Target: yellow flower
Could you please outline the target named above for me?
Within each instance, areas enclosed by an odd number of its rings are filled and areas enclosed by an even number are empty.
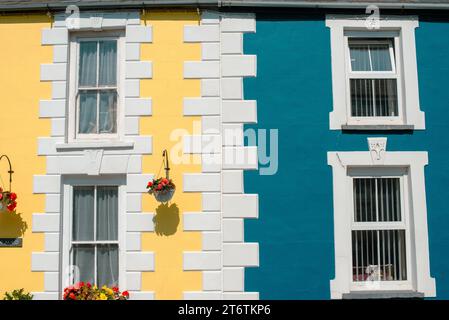
[[[101,293],[100,296],[100,300],[107,300],[107,296],[103,293]]]

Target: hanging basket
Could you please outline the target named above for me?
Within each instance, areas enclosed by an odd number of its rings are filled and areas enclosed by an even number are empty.
[[[158,202],[167,202],[171,200],[175,192],[176,188],[175,184],[173,182],[169,177],[169,169],[170,171],[169,165],[168,154],[165,149],[163,152],[163,160],[162,164],[165,164],[165,168],[166,176],[165,178],[160,178],[154,179],[147,184],[148,194],[154,194],[155,198]],[[165,163],[164,162],[165,159]]]
[[[0,188],[0,213],[5,212],[13,212],[15,209],[17,205],[17,197],[16,193],[3,191],[1,187]]]
[[[171,200],[175,192],[175,189],[171,189],[167,190],[155,191],[153,193],[155,197],[155,199],[159,202],[167,202]]]

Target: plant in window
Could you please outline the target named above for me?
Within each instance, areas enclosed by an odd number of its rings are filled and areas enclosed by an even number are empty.
[[[175,184],[173,183],[171,179],[163,178],[158,178],[148,182],[147,187],[149,195],[150,194],[154,194],[155,197],[157,201],[162,202],[166,202],[170,200],[173,196],[176,188]]]
[[[27,292],[22,288],[20,289],[16,289],[11,292],[5,292],[5,296],[4,296],[3,300],[32,300],[33,296],[33,295]]]
[[[16,201],[17,197],[16,193],[8,191],[3,191],[3,190],[0,186],[0,212],[6,211],[13,212],[17,206],[17,202]]]
[[[79,282],[74,285],[68,287],[64,289],[63,299],[66,300],[127,300],[129,297],[129,293],[126,291],[120,292],[119,288],[115,286],[111,288],[104,286],[100,288],[90,283]]]

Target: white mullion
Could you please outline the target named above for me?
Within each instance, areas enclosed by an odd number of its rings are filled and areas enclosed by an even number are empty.
[[[75,99],[75,138],[78,136],[79,132],[80,109],[80,88],[79,84],[80,78],[80,58],[81,54],[80,50],[81,50],[79,41],[76,41],[75,44],[76,50],[75,48],[76,54],[76,66],[75,71],[76,69],[75,82],[75,90],[76,94]]]
[[[373,102],[372,106],[373,110],[373,117],[377,117],[376,106],[376,102],[377,102],[375,97],[376,91],[375,85],[375,81],[374,79],[370,80],[373,82],[371,82],[372,88],[372,96]]]
[[[369,62],[370,64],[370,71],[373,71],[372,62],[371,51],[371,47],[368,43],[367,47],[368,51]]]
[[[358,71],[356,72],[351,72],[349,76],[350,79],[396,79],[398,78],[397,74],[390,72],[373,71],[373,72]]]
[[[361,250],[362,274],[363,278],[365,275],[365,266],[364,249],[364,231],[360,232],[361,240],[361,246],[360,244]],[[359,231],[355,231],[356,233]]]
[[[402,280],[403,275],[402,274],[402,263],[403,263],[401,246],[402,242],[400,240],[402,237],[405,242],[405,231],[403,237],[400,236],[400,234],[402,233],[398,232],[398,250],[399,268],[399,280]]]
[[[391,42],[389,45],[390,60],[392,68],[392,72],[393,70],[396,74],[397,73],[396,68],[396,59],[395,52],[393,48],[393,44]],[[396,39],[394,37],[393,41],[394,43]]]
[[[401,214],[401,221],[405,223],[406,228],[405,233],[405,242],[406,248],[405,246],[406,268],[407,268],[406,273],[407,280],[410,281],[412,278],[411,255],[411,241],[409,218],[409,207],[408,203],[409,195],[407,191],[409,190],[408,185],[407,175],[400,178],[400,185],[403,192],[400,193],[401,209],[402,207]]]
[[[406,226],[401,222],[357,222],[353,224],[353,230],[375,230],[379,229],[388,230],[405,230]]]
[[[397,262],[398,257],[397,257],[396,253],[398,245],[396,234],[397,232],[398,231],[394,230],[390,233],[392,233],[393,239],[393,255],[394,267],[394,271],[395,279],[393,280],[398,280],[398,276],[396,272]]]
[[[107,90],[117,90],[117,86],[94,86],[90,87],[79,87],[80,90],[86,91],[90,91]]]
[[[377,240],[377,255],[379,271],[381,268],[381,263],[380,246],[380,230],[376,230]],[[382,280],[381,279],[381,274],[379,273],[378,277],[378,281]]]
[[[98,285],[97,280],[97,186],[94,186],[94,279],[96,284]]]
[[[378,187],[378,179],[376,178],[371,179],[374,180],[374,184],[375,190],[374,189],[375,195],[374,200],[375,206],[376,222],[379,222],[379,209],[378,202],[379,204]]]
[[[365,202],[365,211],[364,209],[365,217],[365,221],[369,220],[368,219],[368,211],[366,203],[367,205],[367,196],[366,192],[367,188],[367,181],[366,179],[362,180],[364,181],[364,188],[363,190]]]
[[[77,245],[94,245],[98,244],[99,245],[118,244],[119,242],[115,240],[114,241],[110,240],[112,241],[73,241],[72,244]]]
[[[353,231],[353,233],[355,236],[355,249],[356,255],[355,253],[356,263],[356,281],[359,281],[359,260],[358,243],[358,233],[357,231]]]
[[[399,36],[394,38],[394,44],[396,49],[395,53],[392,47],[392,49],[391,49],[393,53],[392,53],[395,58],[395,66],[396,84],[397,104],[398,112],[398,116],[404,119],[404,112],[403,108],[404,102],[402,96],[403,98],[403,86],[402,88],[403,83],[401,81],[402,77],[401,75],[403,63],[403,61],[400,56],[400,54],[402,50],[400,52],[400,47],[401,45],[399,40]]]
[[[97,89],[99,87],[99,83],[100,55],[100,43],[101,42],[97,41],[97,60],[96,79],[96,85]],[[101,91],[97,90],[97,107],[96,112],[97,116],[96,120],[97,126],[96,130],[97,130],[96,134],[99,134],[100,132],[99,124],[100,122],[99,116],[100,100],[100,92]]]

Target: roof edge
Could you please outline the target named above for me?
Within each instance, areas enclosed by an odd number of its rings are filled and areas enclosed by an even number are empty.
[[[137,3],[134,1],[125,1],[117,3],[116,1],[80,2],[76,2],[70,3],[66,1],[57,1],[28,4],[0,4],[0,11],[27,11],[50,10],[64,10],[69,4],[74,4],[83,9],[97,9],[101,8],[114,9],[150,8],[161,7],[189,7],[202,8],[206,7],[211,8],[242,7],[246,8],[255,7],[294,8],[353,9],[365,8],[370,5],[375,5],[382,9],[419,9],[426,10],[449,9],[449,3],[424,3],[408,2],[390,3],[370,1],[360,2],[353,2],[349,1],[341,2],[318,2],[287,0],[283,1],[267,0],[176,0],[142,0]]]

